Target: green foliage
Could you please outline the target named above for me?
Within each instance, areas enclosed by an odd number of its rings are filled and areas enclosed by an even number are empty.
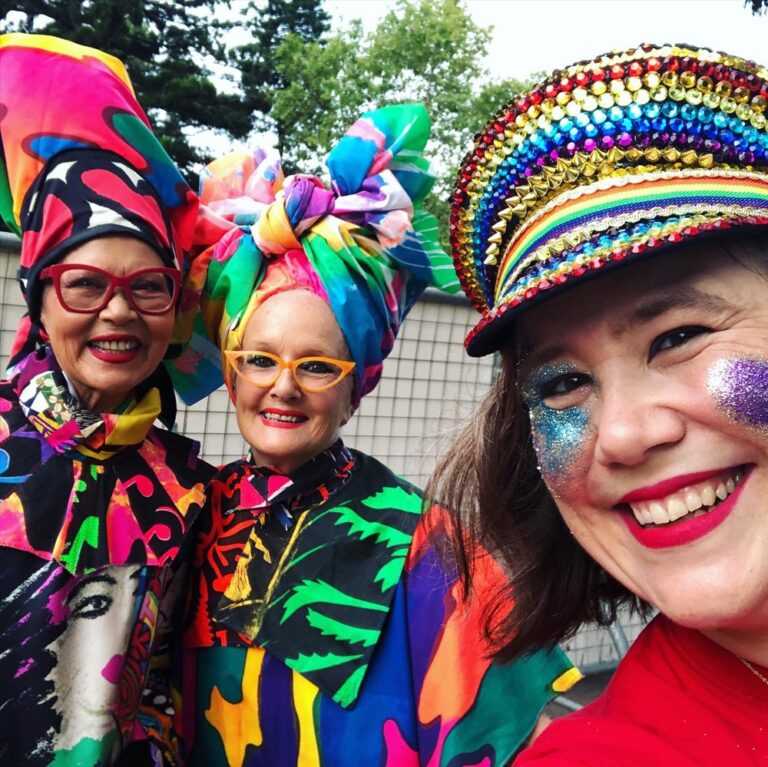
[[[280,143],[287,162],[307,172],[323,172],[322,162],[329,148],[362,112],[387,104],[419,100],[426,105],[433,119],[433,133],[426,153],[433,159],[438,181],[425,206],[441,223],[441,244],[447,246],[448,197],[460,161],[470,146],[472,138],[492,113],[527,85],[514,79],[490,83],[482,63],[491,33],[475,24],[461,0],[399,0],[395,8],[385,15],[373,32],[366,34],[358,21],[320,41],[307,41],[289,34],[274,53],[276,70],[282,78],[282,88],[274,96],[271,115],[280,127]]]
[[[280,139],[286,129],[274,115],[270,114],[276,94],[285,88],[287,84],[283,74],[275,69],[275,54],[280,45],[290,34],[303,43],[319,42],[329,30],[330,17],[323,8],[320,0],[268,0],[266,4],[251,2],[242,23],[250,33],[253,42],[235,48],[231,55],[232,62],[240,72],[245,102],[254,114],[255,127],[259,130],[274,130]]]
[[[204,159],[189,142],[190,133],[212,129],[233,137],[243,137],[251,130],[250,112],[240,95],[224,93],[213,84],[212,69],[225,61],[225,52],[218,40],[228,24],[216,21],[228,4],[215,0],[24,0],[14,3],[16,24],[9,20],[10,11],[5,11],[0,20],[0,31],[26,31],[56,35],[103,50],[121,59],[126,65],[137,93],[138,100],[147,111],[158,135],[173,158],[187,174]]]
[[[401,486],[391,486],[383,488],[374,495],[362,501],[363,505],[369,508],[376,509],[396,509],[419,515],[422,509],[422,497],[416,492],[410,492]]]
[[[193,146],[192,135],[210,130],[232,138],[244,138],[253,128],[274,132],[287,170],[322,173],[326,152],[361,113],[388,104],[419,100],[426,105],[433,119],[433,133],[426,152],[439,179],[425,206],[440,221],[442,246],[447,247],[448,196],[459,164],[477,132],[492,113],[527,86],[527,82],[508,80],[491,82],[482,62],[491,33],[473,22],[462,0],[399,0],[371,33],[365,33],[359,20],[329,35],[330,18],[321,0],[251,0],[244,13],[233,22],[230,3],[220,0],[18,0],[11,11],[0,11],[0,31],[34,31],[57,35],[110,52],[126,63],[138,95],[166,149],[187,175],[208,159]],[[249,35],[250,41],[226,52],[222,36],[235,27]],[[222,82],[230,80],[232,93],[223,93]],[[755,10],[768,0],[748,0]]]
[[[406,545],[410,542],[411,535],[396,528],[377,521],[365,519],[352,509],[341,505],[329,511],[339,516],[335,525],[349,525],[348,535],[358,536],[362,540],[371,537],[375,537],[376,543],[383,543],[389,548]]]
[[[392,554],[392,558],[388,561],[379,569],[374,578],[374,582],[379,583],[382,593],[396,586],[400,579],[408,550],[408,546],[402,546],[400,550]]]
[[[333,667],[359,659],[362,655],[338,655],[331,653],[323,655],[316,653],[309,655],[300,653],[296,658],[292,659],[292,665],[301,673],[306,673],[325,669]]]
[[[334,696],[334,700],[342,706],[347,707],[353,703],[359,690],[368,667],[367,664],[359,667],[352,672],[343,685],[339,688]]]

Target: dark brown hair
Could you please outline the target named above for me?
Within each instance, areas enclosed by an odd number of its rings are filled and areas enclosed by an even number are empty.
[[[510,659],[542,647],[551,646],[575,633],[583,622],[607,625],[615,619],[617,610],[622,604],[645,615],[650,607],[613,578],[583,550],[570,533],[540,475],[531,438],[529,419],[517,389],[515,352],[510,348],[502,353],[502,367],[491,390],[436,469],[426,489],[425,497],[435,499],[454,514],[453,546],[466,595],[472,594],[473,553],[478,544],[496,557],[510,578],[507,586],[491,598],[491,608],[486,616],[485,632],[500,659]],[[746,232],[727,232],[725,236],[689,242],[675,250],[712,248],[739,265],[768,279],[766,232],[762,229]]]
[[[453,544],[466,595],[472,594],[473,559],[477,543],[496,557],[510,578],[507,586],[497,594],[490,596],[490,609],[486,617],[485,634],[500,659],[505,660],[554,644],[573,634],[586,620],[606,625],[615,618],[616,610],[622,603],[643,610],[641,602],[601,568],[577,543],[563,521],[540,475],[531,440],[529,420],[517,389],[513,354],[507,352],[494,385],[480,405],[473,420],[466,425],[436,469],[426,489],[426,495],[454,512]]]

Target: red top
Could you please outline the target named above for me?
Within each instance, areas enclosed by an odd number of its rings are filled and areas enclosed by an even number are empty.
[[[747,669],[739,659],[697,631],[682,627],[659,615],[639,636],[603,694],[584,709],[556,721],[514,763],[515,767],[542,767],[552,765],[644,767],[666,765],[677,767],[742,767],[768,764],[768,685]],[[768,670],[760,668],[761,673],[768,678]]]

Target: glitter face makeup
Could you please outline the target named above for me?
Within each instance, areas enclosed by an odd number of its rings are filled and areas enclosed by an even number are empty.
[[[547,406],[544,401],[543,391],[546,386],[559,377],[577,372],[573,365],[562,363],[542,366],[527,378],[522,389],[523,402],[529,411],[533,443],[539,461],[541,473],[545,478],[567,474],[572,468],[590,431],[590,415],[587,407],[571,407],[558,409]]]
[[[749,358],[725,358],[717,361],[710,370],[707,377],[707,387],[719,407],[727,417],[736,422],[745,424],[768,434],[768,360]]]
[[[764,511],[768,484],[768,300],[765,274],[751,263],[760,257],[760,241],[739,241],[734,234],[724,255],[722,242],[702,240],[697,247],[609,273],[521,312],[514,330],[520,349],[529,353],[520,366],[520,385],[530,412],[534,442],[545,481],[568,531],[608,574],[679,624],[733,638],[754,639],[753,632],[768,626],[768,516]]]

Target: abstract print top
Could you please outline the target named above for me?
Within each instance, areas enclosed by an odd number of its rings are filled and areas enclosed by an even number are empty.
[[[211,468],[197,460],[197,443],[151,426],[161,409],[159,391],[151,387],[135,401],[127,402],[119,414],[91,414],[71,395],[50,351],[45,349],[29,358],[13,380],[0,382],[0,679],[0,762],[4,765],[111,765],[129,743],[158,759],[170,759],[173,746],[164,740],[169,730],[169,707],[161,671],[155,667],[162,622],[180,548],[204,501],[204,485]],[[152,710],[141,701],[145,688],[154,690]]]
[[[209,510],[197,542],[183,653],[183,742],[190,765],[310,766],[361,764],[400,767],[423,765],[505,765],[531,730],[544,704],[575,672],[561,653],[539,653],[512,665],[492,663],[481,639],[482,604],[465,605],[448,552],[442,511],[430,510],[431,536],[424,527],[420,492],[374,459],[337,443],[289,476],[240,460],[221,469],[209,487]],[[488,557],[482,570],[490,580],[503,577]]]

